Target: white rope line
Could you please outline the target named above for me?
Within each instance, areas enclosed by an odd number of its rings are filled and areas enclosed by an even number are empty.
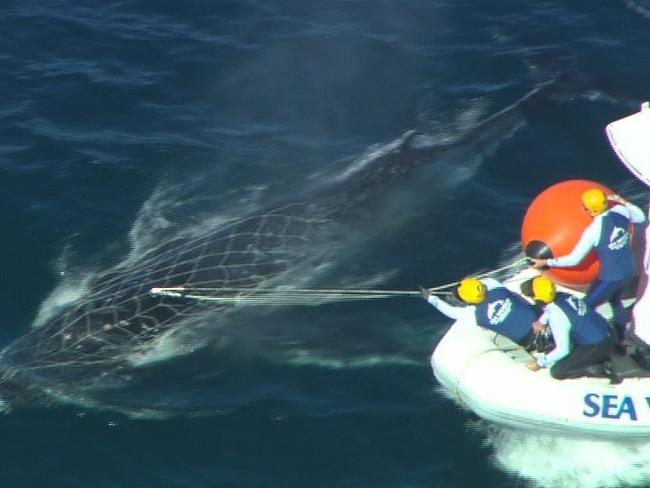
[[[161,287],[151,289],[149,293],[153,296],[188,299],[200,301],[257,304],[306,304],[324,301],[353,301],[382,299],[398,297],[420,296],[422,292],[411,290],[379,289],[348,289],[326,288],[319,289],[303,288],[262,288],[224,287],[220,288],[188,287]],[[526,257],[512,263],[476,276],[478,278],[482,278],[499,273],[505,270],[520,266],[528,261]],[[452,295],[450,288],[457,286],[460,282],[453,282],[428,288],[429,293],[441,295]]]
[[[520,266],[524,264],[528,265],[530,261],[530,258],[524,257],[514,262],[495,269],[482,274],[477,275],[476,277],[479,278],[485,277],[497,274],[508,269],[514,268]]]
[[[518,267],[524,264],[528,264],[530,258],[524,257],[514,262],[495,269],[481,274],[473,275],[479,279],[492,276],[500,273],[504,271],[509,269]],[[434,293],[440,290],[444,290],[452,288],[459,285],[461,281],[455,281],[447,284],[439,285],[429,289],[430,293]]]
[[[213,288],[195,287],[165,287],[163,288],[152,288],[150,293],[155,294],[170,292],[186,293],[205,292],[238,292],[250,294],[272,294],[276,295],[293,294],[318,294],[339,293],[343,294],[396,295],[408,295],[419,294],[419,291],[405,290],[375,289],[341,289],[319,288],[270,288],[266,289],[260,288],[257,289],[248,287],[217,287]]]
[[[361,290],[339,289],[261,289],[239,288],[195,288],[173,287],[171,288],[153,288],[149,294],[168,297],[191,299],[202,301],[259,304],[279,303],[284,304],[304,304],[317,301],[356,301],[420,295],[420,291],[400,290]]]

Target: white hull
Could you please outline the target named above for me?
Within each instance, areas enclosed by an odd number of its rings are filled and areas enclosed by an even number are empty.
[[[567,380],[557,380],[551,377],[547,368],[533,373],[525,366],[532,356],[512,342],[471,322],[458,321],[453,324],[432,353],[431,364],[436,378],[452,398],[481,417],[493,422],[519,428],[567,433],[623,437],[650,437],[650,378],[625,378],[622,383],[614,385],[604,378],[583,378]],[[631,364],[631,358],[621,358]]]

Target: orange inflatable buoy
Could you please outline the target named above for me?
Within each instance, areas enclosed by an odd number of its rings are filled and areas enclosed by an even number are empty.
[[[600,188],[608,195],[614,194],[612,190],[602,184],[587,180],[568,180],[549,187],[535,198],[528,208],[522,224],[522,243],[527,257],[544,258],[559,257],[570,253],[579,240],[583,232],[592,220],[583,207],[581,199],[582,193],[593,188]],[[578,266],[571,268],[552,268],[542,272],[564,286],[583,288],[597,278],[600,267],[596,252],[592,251]]]

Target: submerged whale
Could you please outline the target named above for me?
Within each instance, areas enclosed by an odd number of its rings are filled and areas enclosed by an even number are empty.
[[[477,123],[465,131],[442,141],[434,141],[429,135],[409,130],[396,140],[352,162],[336,174],[320,178],[305,195],[270,203],[267,209],[204,231],[184,231],[94,276],[81,296],[60,308],[42,324],[11,343],[0,354],[0,396],[6,411],[24,404],[70,403],[128,412],[126,397],[142,390],[143,378],[156,379],[172,360],[183,361],[208,349],[227,352],[235,340],[240,354],[250,338],[233,332],[249,323],[267,331],[262,354],[275,347],[286,357],[301,358],[308,347],[318,348],[321,337],[306,324],[280,334],[275,326],[296,308],[275,306],[275,317],[267,308],[229,302],[209,302],[150,293],[155,287],[209,288],[215,296],[230,294],[245,298],[260,289],[326,286],[334,268],[349,261],[377,235],[398,226],[406,207],[415,210],[417,199],[443,189],[441,174],[453,179],[468,178],[488,153],[523,124],[532,111],[547,102],[557,83],[551,81],[540,85],[511,105]],[[155,389],[138,400],[139,413],[175,410]],[[227,362],[216,364],[204,358],[196,361],[204,368],[227,369]],[[230,406],[242,400],[228,400]]]

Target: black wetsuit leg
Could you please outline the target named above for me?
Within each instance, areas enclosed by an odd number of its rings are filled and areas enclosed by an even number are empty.
[[[611,281],[606,281],[596,280],[591,286],[585,298],[585,302],[594,309],[602,303],[609,302],[614,312],[614,328],[616,332],[619,343],[625,339],[626,331],[626,326],[630,319],[631,312],[625,308],[622,301],[622,297],[626,287],[630,281],[629,277],[621,280]]]
[[[611,343],[609,338],[598,344],[586,346],[575,346],[569,355],[556,363],[551,368],[550,372],[551,376],[557,379],[562,379],[575,378],[587,375],[587,371],[590,366],[603,363],[609,359],[611,350]]]

